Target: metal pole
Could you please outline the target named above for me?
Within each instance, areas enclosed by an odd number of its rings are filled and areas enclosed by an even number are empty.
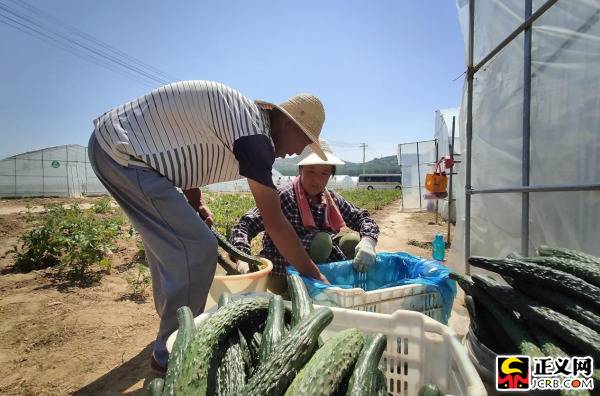
[[[17,196],[17,158],[15,155],[14,160],[14,195]]]
[[[400,165],[401,181],[402,186],[403,186],[404,179],[403,170],[402,153],[401,148],[402,144],[399,144],[398,146],[399,160]],[[404,190],[402,187],[401,194],[402,210],[404,209]]]
[[[439,205],[438,204],[439,200],[437,198],[435,201],[435,225],[438,225],[438,209]],[[436,165],[439,160],[438,141],[437,137],[434,142],[435,146],[435,151]]]
[[[66,156],[66,172],[67,190],[67,196],[70,197],[70,188],[69,173],[69,169],[68,150],[68,146],[65,146]]]
[[[475,0],[469,0],[469,27],[468,58],[467,81],[467,102],[466,141],[466,160],[465,179],[466,177],[465,188],[466,192],[471,190],[471,155],[472,133],[472,123],[473,113],[472,109],[473,99],[473,80],[475,72],[473,66],[474,36],[474,16]],[[470,256],[471,199],[470,193],[465,195],[465,247],[464,251],[465,257],[465,273],[470,276],[470,266],[468,260]]]
[[[449,195],[448,202],[447,225],[447,242],[448,246],[451,246],[451,218],[453,199],[453,182],[454,166],[450,169],[449,182]],[[454,150],[455,128],[455,116],[453,116],[452,123],[450,151],[450,157],[453,162],[454,159]]]
[[[600,190],[600,184],[577,184],[573,185],[538,185],[517,187],[484,189],[474,190],[472,189],[467,191],[467,195],[491,194],[504,193],[542,192],[559,192],[582,191],[595,191]]]
[[[42,174],[42,191],[44,197],[45,195],[45,173],[44,154],[44,150],[42,150],[41,154],[42,158],[41,162]]]
[[[524,97],[523,108],[523,126],[522,169],[522,186],[529,186],[530,180],[530,121],[531,99],[531,50],[532,28],[528,27],[524,33],[524,82],[523,93]],[[530,210],[529,192],[523,192],[522,197],[521,232],[521,254],[528,257],[529,245],[529,224]],[[525,0],[525,14],[524,18],[527,20],[531,17],[532,7],[532,0]]]
[[[421,187],[420,168],[420,161],[419,148],[419,144],[417,141],[416,145],[417,151],[417,161],[418,181],[418,185],[419,203],[420,203],[419,207],[420,211],[422,208],[422,204]]]

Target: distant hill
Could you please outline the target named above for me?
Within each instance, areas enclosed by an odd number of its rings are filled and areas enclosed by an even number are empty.
[[[385,156],[387,157],[376,158],[365,163],[365,173],[401,173],[401,169],[397,162],[397,156]],[[292,158],[276,159],[274,166],[274,168],[285,176],[292,176],[297,174],[297,163],[299,160],[297,156]],[[363,173],[363,167],[362,163],[355,163],[344,161],[346,165],[337,166],[337,174],[342,175],[358,176],[358,175]]]

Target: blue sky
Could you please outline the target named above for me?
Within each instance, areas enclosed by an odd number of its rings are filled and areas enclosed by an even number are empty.
[[[401,1],[397,0],[261,1],[251,1],[61,0],[0,0],[0,15],[7,15],[6,6],[24,15],[32,15],[19,4],[29,4],[158,69],[177,79],[202,79],[223,82],[251,98],[279,102],[298,92],[310,92],[320,97],[327,113],[322,136],[331,141],[337,154],[344,159],[354,161],[362,160],[361,142],[367,142],[367,159],[394,154],[398,143],[431,138],[434,130],[434,110],[460,105],[463,78],[453,81],[464,69],[463,45],[454,0]],[[0,22],[1,77],[0,104],[0,158],[26,151],[62,144],[86,144],[92,129],[92,119],[109,109],[145,93],[161,84],[144,82],[114,72],[8,26]]]

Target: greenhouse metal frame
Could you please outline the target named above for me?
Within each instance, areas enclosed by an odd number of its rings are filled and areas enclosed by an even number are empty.
[[[531,138],[530,131],[532,63],[532,26],[534,22],[555,4],[559,0],[548,0],[532,14],[532,0],[525,0],[525,9],[524,22],[519,26],[492,50],[478,63],[474,65],[475,0],[470,0],[468,6],[468,34],[467,67],[466,77],[467,81],[466,136],[465,203],[465,223],[464,238],[465,272],[470,275],[470,267],[468,261],[471,250],[471,196],[479,194],[496,194],[521,193],[521,255],[529,255],[530,213],[530,200],[529,193],[536,192],[553,192],[596,191],[600,190],[600,183],[586,184],[530,185],[530,164]],[[523,62],[524,66],[523,81],[523,122],[522,167],[521,172],[522,186],[516,187],[480,188],[474,187],[471,182],[472,170],[473,109],[473,91],[475,75],[483,66],[491,62],[496,55],[513,41],[520,33],[524,33]]]

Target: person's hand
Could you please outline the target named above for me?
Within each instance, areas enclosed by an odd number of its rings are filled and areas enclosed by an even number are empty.
[[[203,203],[201,203],[197,210],[200,216],[205,222],[210,228],[214,223],[214,216],[211,210]]]
[[[236,268],[240,274],[246,274],[250,272],[249,264],[246,262],[242,260],[238,260],[235,262]]]
[[[363,237],[357,245],[355,249],[355,257],[353,263],[355,270],[359,272],[364,272],[368,271],[375,261],[376,255],[375,251],[376,241],[369,237]]]
[[[319,277],[318,280],[327,285],[330,285],[330,283],[326,277],[325,277],[321,272]]]

